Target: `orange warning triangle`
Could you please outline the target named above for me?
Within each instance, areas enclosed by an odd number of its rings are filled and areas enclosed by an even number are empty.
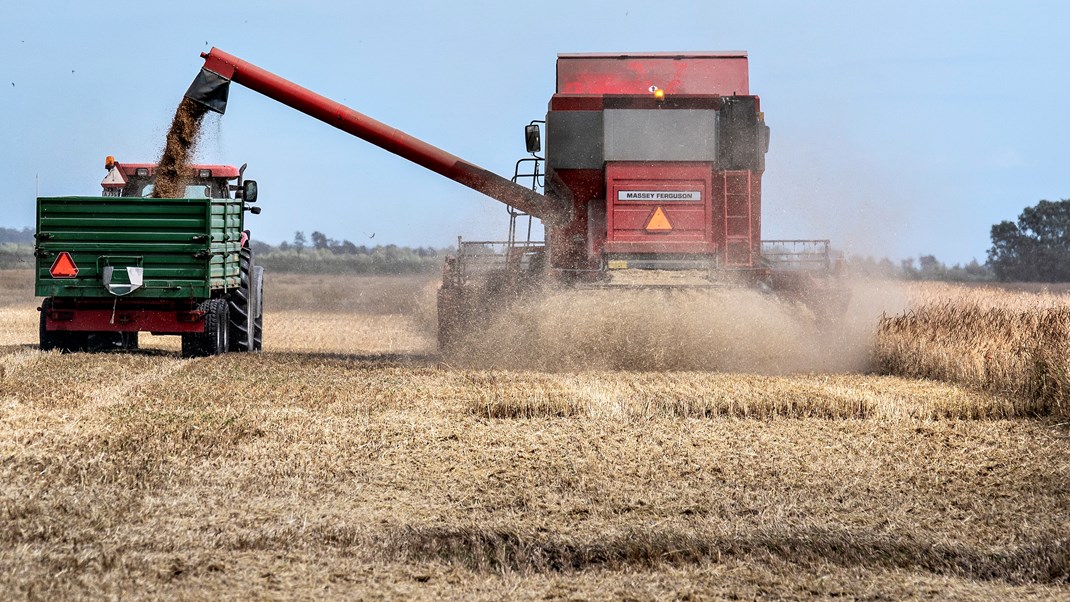
[[[67,252],[61,252],[52,265],[49,271],[53,278],[73,278],[77,276],[79,269],[74,262],[72,256]]]
[[[661,206],[658,206],[649,219],[645,227],[646,231],[671,231],[673,227]]]

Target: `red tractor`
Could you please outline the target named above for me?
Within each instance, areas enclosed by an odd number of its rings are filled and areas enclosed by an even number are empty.
[[[848,296],[838,280],[840,261],[831,254],[827,240],[761,240],[761,181],[770,137],[758,96],[750,94],[747,55],[743,52],[608,54],[561,54],[557,61],[557,85],[544,120],[534,120],[524,129],[529,156],[519,161],[512,179],[504,178],[213,47],[185,96],[221,114],[225,110],[232,80],[507,204],[511,219],[508,241],[460,241],[457,256],[448,259],[439,298],[440,344],[447,345],[500,305],[524,295],[529,286],[549,280],[571,286],[612,286],[619,270],[690,270],[702,274],[702,286],[721,286],[730,281],[757,287],[805,304],[822,321],[843,313]],[[547,240],[531,241],[531,217],[542,220]],[[541,156],[543,130],[548,142]],[[526,225],[527,236],[517,234]]]

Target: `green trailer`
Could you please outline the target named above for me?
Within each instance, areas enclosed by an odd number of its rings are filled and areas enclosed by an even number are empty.
[[[193,166],[187,183],[188,198],[150,198],[154,166],[146,164],[113,165],[104,183],[105,197],[45,197],[37,199],[35,293],[41,298],[40,348],[74,351],[138,347],[138,332],[181,335],[184,357],[220,354],[227,351],[259,351],[262,347],[263,269],[255,265],[244,220],[246,212],[258,213],[255,182],[241,180],[242,171],[228,166]]]

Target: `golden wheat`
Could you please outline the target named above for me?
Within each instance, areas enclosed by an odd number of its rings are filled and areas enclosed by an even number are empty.
[[[1065,415],[1070,409],[1070,298],[1064,294],[1012,293],[995,289],[972,289],[935,285],[914,287],[912,309],[902,314],[884,317],[880,322],[875,353],[877,368],[881,372],[916,378],[926,378],[955,383],[1017,399],[1017,414]]]

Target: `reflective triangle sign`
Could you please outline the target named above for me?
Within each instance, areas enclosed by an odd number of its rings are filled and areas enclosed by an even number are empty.
[[[658,206],[649,219],[645,227],[646,230],[651,232],[658,231],[671,231],[673,227],[661,206]]]
[[[61,252],[52,265],[49,271],[53,278],[73,278],[77,276],[79,269],[71,256],[68,252]]]

